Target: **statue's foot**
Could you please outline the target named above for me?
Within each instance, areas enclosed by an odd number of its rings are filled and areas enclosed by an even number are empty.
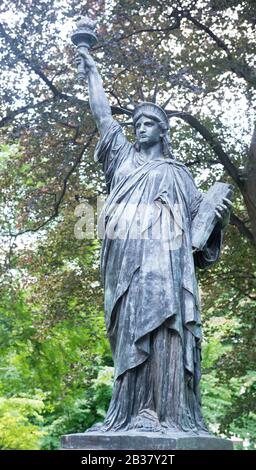
[[[84,431],[86,432],[97,432],[102,431],[103,423],[95,423],[94,425],[89,428]]]
[[[152,410],[148,409],[143,409],[145,410],[141,410],[134,420],[132,424],[132,428],[135,430],[142,432],[159,432],[163,431],[162,427],[159,421],[157,414]]]

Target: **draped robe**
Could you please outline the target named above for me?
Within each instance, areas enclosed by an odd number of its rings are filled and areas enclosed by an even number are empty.
[[[194,431],[206,429],[201,415],[199,386],[200,376],[200,353],[201,331],[200,310],[195,269],[195,264],[201,267],[208,267],[219,258],[222,232],[216,227],[202,251],[193,256],[191,242],[191,222],[197,211],[203,196],[197,189],[193,179],[186,167],[172,158],[160,156],[153,159],[145,159],[126,138],[120,125],[110,118],[102,137],[96,148],[94,160],[102,162],[109,195],[102,214],[105,231],[101,255],[101,270],[105,296],[105,320],[115,366],[115,380],[112,398],[106,418],[100,429],[114,431],[131,429],[156,431],[173,429]]]

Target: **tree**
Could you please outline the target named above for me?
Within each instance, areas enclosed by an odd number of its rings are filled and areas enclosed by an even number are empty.
[[[24,226],[28,224],[28,216],[37,213],[31,228],[35,230],[52,217],[57,215],[68,185],[75,186],[72,178],[87,148],[91,148],[94,131],[86,102],[78,98],[72,63],[74,51],[70,44],[63,42],[59,32],[71,16],[75,19],[88,11],[99,18],[100,43],[94,47],[95,58],[100,61],[102,74],[109,94],[113,96],[113,113],[130,115],[127,98],[136,102],[147,93],[156,96],[161,103],[169,92],[172,108],[168,114],[186,122],[199,134],[201,150],[205,157],[200,163],[201,168],[219,164],[232,181],[243,198],[247,212],[247,217],[235,212],[231,220],[245,237],[255,242],[256,206],[255,183],[255,131],[251,130],[251,141],[249,146],[245,134],[254,119],[251,113],[255,92],[254,49],[255,45],[254,20],[250,14],[253,2],[184,1],[162,3],[158,1],[116,1],[108,7],[102,2],[89,1],[64,3],[61,9],[55,1],[33,3],[29,2],[12,2],[13,19],[6,14],[11,9],[9,1],[3,2],[0,34],[2,41],[2,51],[1,58],[3,74],[2,108],[4,115],[1,121],[5,138],[19,138],[21,143],[27,147],[22,163],[31,165],[25,172],[33,175],[19,211],[24,217]],[[233,119],[232,126],[223,120],[223,108],[229,106],[232,113],[232,101],[248,108],[247,122],[242,126]],[[189,164],[198,164],[198,148],[197,155]],[[11,80],[6,81],[6,75],[12,70]],[[86,175],[91,175],[86,161]],[[237,139],[236,129],[239,125],[240,131]],[[51,160],[51,172],[48,164]]]
[[[74,313],[79,324],[82,308],[89,312],[95,303],[99,312],[102,308],[102,293],[99,287],[91,289],[90,285],[98,280],[98,272],[92,261],[98,252],[98,245],[91,241],[75,240],[72,232],[76,221],[73,211],[79,202],[88,202],[96,207],[96,197],[105,191],[101,171],[91,159],[98,135],[89,110],[86,88],[77,84],[74,62],[75,51],[69,39],[72,23],[87,13],[98,20],[99,43],[94,46],[92,53],[98,63],[111,104],[113,113],[123,125],[128,137],[132,137],[131,114],[134,104],[145,98],[165,106],[170,118],[174,154],[189,167],[204,191],[215,181],[231,182],[235,188],[234,207],[221,262],[214,270],[200,276],[204,295],[206,332],[212,334],[217,320],[219,332],[222,320],[232,315],[234,322],[218,340],[223,347],[229,345],[206,370],[224,386],[235,375],[238,381],[252,371],[255,352],[252,347],[255,276],[256,212],[256,132],[254,123],[255,93],[255,24],[254,1],[184,0],[162,2],[158,0],[117,0],[110,2],[89,0],[62,2],[56,0],[14,1],[3,0],[0,7],[1,115],[0,123],[1,161],[1,268],[5,293],[10,291],[10,284],[18,273],[27,291],[26,302],[37,307],[32,323],[45,340],[51,328],[77,327],[71,318]],[[237,389],[220,417],[222,429],[231,429],[234,422],[232,408],[237,417],[241,402],[246,418],[252,411],[253,386],[239,397]],[[33,233],[35,242],[31,248],[27,245]],[[108,353],[102,363],[110,366]],[[215,370],[219,362],[223,373]]]

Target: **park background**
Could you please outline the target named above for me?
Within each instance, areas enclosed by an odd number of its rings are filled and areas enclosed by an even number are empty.
[[[254,449],[256,439],[256,379],[255,364],[256,256],[256,155],[255,100],[256,0],[200,0],[196,1],[126,0],[95,1],[91,0],[2,0],[0,7],[0,173],[1,236],[0,253],[0,449],[57,449],[61,434],[83,431],[95,422],[102,421],[111,395],[113,364],[104,325],[103,296],[99,273],[100,239],[75,238],[74,227],[78,219],[75,210],[79,204],[91,204],[96,209],[97,196],[106,194],[102,170],[92,159],[98,136],[89,108],[86,86],[76,83],[75,49],[70,40],[70,34],[77,20],[87,14],[97,20],[99,41],[92,52],[101,73],[114,116],[123,124],[128,138],[134,139],[129,112],[141,100],[153,100],[170,111],[171,136],[175,157],[187,165],[201,190],[205,191],[216,181],[231,183],[235,187],[233,212],[225,237],[221,260],[210,270],[199,272],[204,333],[202,392],[203,412],[211,431],[217,435],[232,437],[239,448]]]

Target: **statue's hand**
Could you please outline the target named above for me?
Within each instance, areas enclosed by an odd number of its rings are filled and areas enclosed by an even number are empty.
[[[222,203],[218,204],[215,209],[215,213],[217,217],[218,218],[222,229],[226,227],[226,225],[228,225],[230,217],[230,213],[232,205],[233,205],[231,201],[229,199],[225,198],[223,198]]]
[[[78,68],[82,66],[84,69],[85,74],[87,74],[89,70],[97,69],[96,68],[96,64],[94,60],[88,51],[89,50],[85,47],[81,47],[78,52],[75,58],[75,62]]]

